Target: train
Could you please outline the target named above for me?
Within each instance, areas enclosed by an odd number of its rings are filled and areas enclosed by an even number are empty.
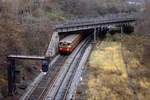
[[[78,33],[74,34],[71,34],[65,37],[59,41],[59,48],[58,46],[59,50],[59,53],[62,54],[69,54],[73,52],[73,51],[78,45],[82,40],[84,37],[84,33]]]

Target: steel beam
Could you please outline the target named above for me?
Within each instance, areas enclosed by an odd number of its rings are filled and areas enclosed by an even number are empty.
[[[47,58],[44,56],[33,56],[21,55],[10,55],[6,58],[15,59],[22,59],[35,60],[45,60]]]
[[[69,23],[61,25],[57,25],[56,27],[56,31],[59,32],[64,32],[73,31],[77,31],[81,28],[82,29],[91,29],[98,28],[100,26],[104,26],[118,24],[132,23],[133,22],[137,20],[133,17],[131,18],[125,17],[119,18],[121,17],[116,17],[115,19],[109,18],[98,19],[97,21],[90,21],[88,20],[84,21],[86,22],[82,21],[77,24],[73,23]]]

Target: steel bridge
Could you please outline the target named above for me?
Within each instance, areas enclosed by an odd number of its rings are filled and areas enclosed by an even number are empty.
[[[73,20],[60,24],[56,25],[55,30],[57,32],[65,32],[74,31],[83,30],[90,29],[94,29],[107,26],[112,25],[119,25],[128,24],[136,21],[137,19],[137,14],[131,14],[133,15],[125,14],[120,14],[118,15],[112,15],[101,17],[92,18],[86,19],[88,18],[78,19]]]

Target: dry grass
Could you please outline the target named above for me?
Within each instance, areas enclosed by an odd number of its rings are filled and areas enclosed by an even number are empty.
[[[126,53],[126,58],[128,61],[128,63],[129,75],[134,84],[134,88],[135,86],[137,93],[138,91],[138,96],[140,100],[150,100],[150,76],[149,78],[150,74],[150,70],[149,66],[146,66],[150,64],[150,61],[148,64],[148,58],[147,60],[146,58],[147,62],[144,60],[142,59],[145,59],[143,55],[145,53],[147,53],[142,49],[144,48],[143,44],[144,44],[146,40],[145,40],[146,38],[142,36],[132,36],[130,37],[126,37],[126,41],[124,41],[124,44],[126,48],[125,48],[127,52]],[[143,63],[145,64],[141,64],[141,60]],[[133,47],[135,49],[132,49]],[[132,45],[132,48],[131,47]]]
[[[134,91],[136,91],[138,96],[139,100],[150,100],[150,73],[149,66],[145,66],[145,59],[142,65],[141,63],[141,59],[143,61],[142,55],[144,54],[143,46],[145,39],[144,37],[136,35],[132,35],[130,36],[125,36],[123,43],[124,49],[125,59],[127,60],[128,64],[128,68],[126,69],[121,52],[121,42],[117,41],[114,42],[114,41],[107,39],[101,43],[97,43],[95,48],[92,53],[89,60],[88,75],[87,88],[88,86],[87,93],[87,98],[85,99],[92,100],[133,100],[135,96]],[[134,87],[135,88],[131,88],[131,84]],[[127,69],[128,71],[130,73],[127,73]]]
[[[128,86],[128,82],[126,70],[124,64],[121,53],[121,43],[119,42],[111,42],[105,41],[100,44],[98,43],[95,49],[92,53],[89,62],[89,72],[88,91],[88,95],[87,99],[90,100],[132,100],[133,98],[132,93]]]
[[[122,59],[121,53],[120,49],[121,51],[121,44],[116,42],[104,42],[99,46],[102,48],[97,48],[97,49],[93,51],[92,55],[91,55],[89,64],[93,66],[96,66],[104,70],[111,71],[118,71],[123,74],[121,75],[124,77],[126,77],[124,63]]]

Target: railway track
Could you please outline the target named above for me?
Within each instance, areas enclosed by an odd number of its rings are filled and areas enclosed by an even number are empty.
[[[69,61],[71,62],[67,62],[67,63],[64,67],[64,68],[60,74],[60,76],[59,74],[54,84],[50,89],[49,92],[45,98],[49,100],[63,100],[63,98],[65,98],[67,91],[73,80],[73,78],[75,74],[76,70],[78,67],[80,61],[84,53],[84,52],[90,41],[88,40],[89,38],[87,40],[86,39],[74,54],[73,55],[73,59],[71,56],[72,60]]]
[[[60,91],[60,89],[63,90],[64,94],[64,95],[66,94],[64,90],[67,86],[68,85],[70,84],[71,80],[72,77],[73,79],[73,76],[77,68],[76,69],[75,64],[76,66],[80,63],[79,62],[75,62],[73,61],[77,61],[81,60],[81,58],[85,50],[86,45],[90,42],[89,41],[88,39],[91,37],[88,38],[84,40],[79,45],[74,51],[71,55],[67,56],[63,55],[60,55],[54,63],[49,67],[49,71],[43,77],[34,87],[30,93],[26,94],[23,99],[19,99],[22,100],[44,100],[48,98],[50,98],[46,96],[49,95],[49,91],[51,91],[51,93],[54,93],[54,99]],[[69,76],[68,74],[69,72]],[[63,89],[62,88],[63,85]],[[66,87],[64,87],[65,85]],[[66,81],[63,81],[64,80]]]
[[[75,98],[76,91],[79,84],[81,80],[80,81],[83,71],[83,70],[86,65],[86,63],[91,52],[93,46],[92,45],[91,43],[90,45],[88,45],[84,53],[83,54],[83,55],[79,63],[75,73],[74,74],[72,78],[71,76],[71,79],[68,84],[66,88],[66,90],[63,97],[63,100],[70,100],[74,98]]]
[[[65,75],[65,78],[64,76],[62,83],[61,81],[61,85],[60,85],[58,90],[54,98],[57,100],[59,100],[63,98],[65,98],[65,94],[66,94],[69,87],[72,82],[72,80],[74,76],[78,66],[83,55],[84,51],[84,49],[82,52],[78,53],[76,57],[75,57],[73,62],[72,63],[67,72]]]
[[[42,97],[44,97],[46,92],[48,91],[48,87],[53,83],[61,68],[65,62],[67,58],[67,56],[65,56],[61,55],[53,65],[52,65],[47,73],[42,79],[38,85],[33,91],[25,100],[40,100],[44,98]]]

